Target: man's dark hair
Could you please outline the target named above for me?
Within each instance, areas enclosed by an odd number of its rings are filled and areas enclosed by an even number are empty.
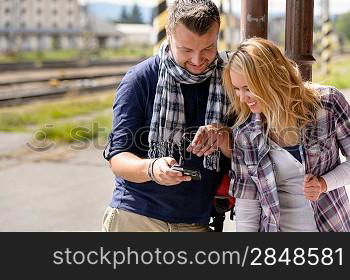
[[[167,31],[171,33],[174,29],[178,23],[182,23],[187,28],[194,33],[201,35],[205,34],[212,26],[216,21],[220,26],[220,17],[218,9],[216,5],[212,1],[208,0],[175,0],[173,4],[169,9]]]

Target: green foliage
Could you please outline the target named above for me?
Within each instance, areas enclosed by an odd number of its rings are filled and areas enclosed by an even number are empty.
[[[123,6],[120,19],[120,22],[125,23],[129,22],[129,16],[128,14],[125,6]]]
[[[125,46],[125,47],[113,50],[109,49],[102,50],[99,54],[101,59],[111,59],[121,57],[147,57],[151,56],[153,51],[152,47],[148,46],[142,47],[129,46]]]
[[[106,139],[111,129],[112,119],[110,115],[108,116],[101,115],[88,121],[74,121],[60,124],[60,123],[50,126],[45,126],[40,129],[40,133],[37,133],[37,140],[42,140],[46,139],[61,143],[76,143],[87,142],[94,139],[99,138]]]
[[[134,4],[134,5],[131,12],[130,17],[130,21],[133,23],[143,23],[143,21],[141,13],[138,5],[136,4]]]
[[[4,108],[0,110],[0,131],[22,131],[34,128],[33,127],[56,123],[65,119],[73,118],[74,117],[87,115],[94,112],[98,112],[112,107],[114,96],[110,93],[99,96],[93,96],[69,98],[58,101],[54,101],[36,104],[24,105],[12,108]]]
[[[69,50],[61,50],[53,51],[37,52],[33,51],[27,52],[21,52],[14,54],[0,54],[0,63],[32,62],[43,61],[62,61],[75,60],[79,59],[82,52],[77,49],[71,49]],[[125,47],[114,49],[100,49],[91,54],[89,58],[93,60],[104,59],[116,59],[127,56],[130,57],[141,57],[150,56],[152,53],[152,47],[136,46],[123,46]]]
[[[36,117],[31,115],[31,114],[18,113],[14,112],[0,112],[0,131],[9,131],[7,132],[14,131],[23,131],[25,130],[24,126],[29,125],[33,125],[37,123],[38,121]]]
[[[319,60],[313,67],[313,81],[321,84],[334,86],[340,89],[350,88],[350,55],[344,55],[337,58],[335,56],[329,65],[329,75],[325,76],[322,73],[321,63]]]
[[[350,12],[348,12],[338,16],[335,21],[335,28],[338,34],[343,34],[349,41],[350,39]]]
[[[130,13],[128,13],[126,8],[127,7],[123,6],[120,18],[118,21],[120,23],[133,23],[140,24],[144,23],[140,9],[138,5],[136,4],[134,4]]]

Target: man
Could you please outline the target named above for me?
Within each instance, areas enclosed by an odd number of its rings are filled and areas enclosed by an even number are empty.
[[[204,0],[176,0],[170,9],[167,28],[167,41],[162,44],[158,55],[150,58],[134,67],[126,74],[118,88],[115,102],[113,108],[114,112],[113,125],[106,157],[115,176],[115,188],[112,201],[105,213],[103,223],[103,231],[191,231],[204,232],[209,230],[209,222],[213,197],[223,175],[227,171],[229,164],[215,148],[220,141],[220,129],[226,122],[228,102],[221,85],[221,76],[224,60],[217,55],[217,44],[220,22],[218,9],[213,2]],[[170,169],[176,163],[184,164],[189,167],[198,169],[201,173],[202,180],[194,181],[180,172]],[[197,132],[195,138],[190,137]]]

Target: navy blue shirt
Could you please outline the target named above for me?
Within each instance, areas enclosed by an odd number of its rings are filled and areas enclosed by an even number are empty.
[[[212,199],[224,173],[228,171],[230,161],[222,155],[220,161],[221,172],[204,169],[203,164],[203,158],[181,150],[185,160],[185,165],[199,169],[202,176],[202,181],[184,182],[175,186],[163,186],[151,181],[143,183],[134,183],[117,176],[115,178],[115,188],[110,206],[122,209],[168,222],[177,223],[193,223],[208,224],[212,208]],[[154,100],[158,78],[159,57],[155,56],[144,61],[130,69],[123,79],[118,88],[113,108],[114,115],[113,124],[109,145],[106,149],[108,159],[121,152],[131,152],[142,158],[147,158],[148,148],[148,135],[153,109]],[[207,100],[208,100],[210,78],[203,83],[190,85],[182,84],[181,87],[184,98],[185,110],[186,131],[195,133],[200,125],[204,125]],[[179,150],[173,155],[179,163]]]
[[[292,154],[295,159],[297,159],[301,164],[302,162],[302,160],[301,155],[299,150],[300,146],[298,145],[293,145],[295,146],[290,146],[282,147],[286,150],[291,154]]]

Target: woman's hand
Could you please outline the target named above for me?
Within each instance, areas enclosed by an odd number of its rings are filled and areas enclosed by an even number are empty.
[[[231,136],[232,132],[230,128],[217,124],[211,124],[204,126],[200,126],[191,143],[186,150],[189,152],[191,152],[199,157],[204,156],[210,155],[215,151],[219,149],[228,157],[231,157]]]
[[[327,185],[325,181],[322,177],[318,177],[311,174],[306,174],[304,178],[304,194],[306,198],[312,201],[316,201],[320,196],[323,193],[327,191]]]

